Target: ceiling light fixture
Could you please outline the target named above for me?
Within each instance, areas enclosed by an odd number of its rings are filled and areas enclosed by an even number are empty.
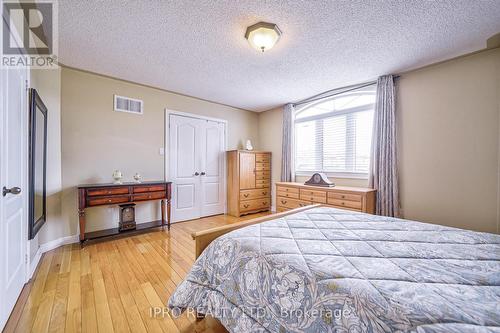
[[[245,34],[245,38],[249,41],[250,45],[256,49],[263,52],[268,50],[272,48],[277,43],[281,36],[281,31],[276,24],[264,22],[260,22],[248,27]]]

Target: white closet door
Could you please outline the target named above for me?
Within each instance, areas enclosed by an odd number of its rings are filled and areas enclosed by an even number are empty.
[[[205,125],[202,133],[203,139],[202,160],[201,185],[201,216],[208,216],[212,215],[223,214],[225,209],[225,188],[224,169],[225,147],[225,138],[224,123],[212,121],[205,121]]]
[[[173,183],[172,194],[172,220],[174,222],[199,218],[201,215],[201,179],[200,175],[201,171],[202,142],[203,138],[201,134],[203,132],[204,122],[198,119],[174,115],[170,115],[169,143],[170,147],[169,166],[169,177]]]

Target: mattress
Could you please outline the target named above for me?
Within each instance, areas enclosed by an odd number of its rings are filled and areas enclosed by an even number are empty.
[[[218,238],[209,245],[195,263],[187,277],[178,287],[169,300],[168,306],[175,312],[191,309],[214,316],[231,332],[500,332],[500,235],[468,231],[454,228],[400,219],[384,217],[325,207],[319,207],[233,231]]]

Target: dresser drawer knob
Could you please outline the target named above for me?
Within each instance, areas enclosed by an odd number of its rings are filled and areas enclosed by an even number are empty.
[[[111,191],[107,191],[107,194],[112,194],[112,192]]]
[[[244,204],[244,208],[248,208],[250,206],[248,204]]]
[[[267,202],[262,202],[262,205],[267,205]]]
[[[267,192],[262,192],[262,195],[267,195]]]
[[[153,197],[150,195],[148,195],[148,198],[151,199]]]
[[[344,199],[345,197],[345,195],[342,195],[341,198]]]
[[[283,204],[286,204],[288,202],[285,200],[281,200],[282,205]]]
[[[112,202],[112,200],[110,199],[108,199],[108,202]]]
[[[250,194],[244,194],[244,196],[246,199],[249,195]]]
[[[340,203],[343,205],[345,205],[345,202]]]

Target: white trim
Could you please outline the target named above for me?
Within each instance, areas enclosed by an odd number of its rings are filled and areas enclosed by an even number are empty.
[[[32,278],[35,271],[38,266],[39,263],[43,253],[42,252],[40,248],[39,247],[35,255],[31,261],[30,262],[27,279],[28,280]]]
[[[183,112],[165,108],[165,112],[164,143],[164,177],[166,181],[169,174],[169,163],[168,158],[170,155],[170,148],[168,140],[169,135],[170,123],[170,115],[175,115],[198,119],[213,121],[225,124],[224,125],[224,150],[227,151],[228,149],[228,121],[224,119],[209,117],[201,115]],[[224,214],[227,214],[227,159],[223,158],[223,178],[224,200]]]
[[[314,171],[296,171],[294,176],[302,176],[309,177],[313,175],[315,173],[320,172],[324,173],[329,177],[335,178],[356,179],[368,179],[368,173],[362,173],[338,172],[334,172]]]
[[[205,116],[196,114],[183,112],[165,108],[167,124],[168,126],[168,116],[171,115],[176,115],[193,118],[198,119],[208,120],[227,124],[228,122],[227,120],[223,119]],[[226,147],[227,145],[227,139],[226,141]]]
[[[42,244],[39,249],[42,253],[44,253],[57,248],[63,245],[71,244],[80,242],[79,241],[79,236],[78,234],[76,235],[68,236],[59,238],[46,243]]]
[[[29,144],[28,139],[30,131],[28,118],[30,105],[29,104],[30,97],[29,94],[29,89],[31,86],[31,69],[26,70],[25,87],[25,115],[23,121],[25,125],[25,132],[23,133],[24,141],[23,145],[25,150],[24,171],[23,171],[25,179],[25,193],[23,205],[23,209],[25,216],[25,221],[26,221],[24,230],[26,246],[25,247],[26,250],[25,255],[25,269],[24,273],[25,277],[25,283],[31,278],[28,276],[30,268],[31,262],[29,257],[31,253],[30,250],[30,240],[28,235],[29,231],[28,229],[29,221],[29,186]]]
[[[343,115],[350,114],[367,111],[374,110],[376,104],[368,104],[362,106],[354,107],[336,111],[331,111],[323,113],[316,115],[309,116],[302,118],[298,118],[294,117],[294,123],[298,123],[321,119],[330,118]],[[307,110],[305,109],[300,112],[296,112],[295,115],[299,114]]]

